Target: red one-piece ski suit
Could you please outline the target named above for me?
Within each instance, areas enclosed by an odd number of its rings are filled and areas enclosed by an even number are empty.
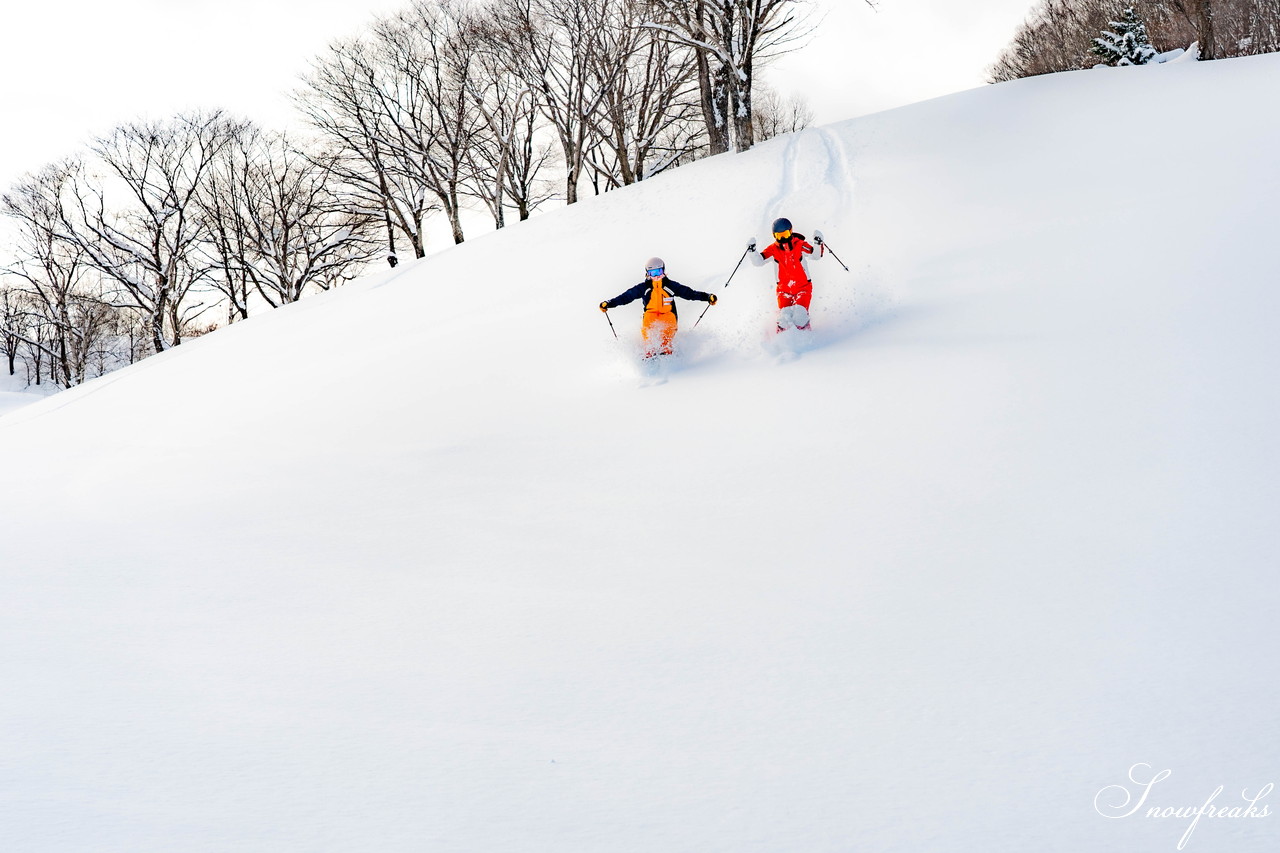
[[[764,258],[776,261],[778,265],[777,297],[780,310],[792,305],[800,305],[809,310],[813,287],[803,263],[803,256],[814,252],[814,248],[802,235],[793,233],[790,237],[770,244],[760,253]]]

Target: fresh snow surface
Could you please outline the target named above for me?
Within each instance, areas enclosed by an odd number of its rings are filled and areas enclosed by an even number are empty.
[[[0,419],[0,849],[9,853],[231,851],[465,851],[524,852],[1059,851],[1276,851],[1280,795],[1256,796],[1280,776],[1277,739],[1280,361],[1275,235],[1280,184],[1280,55],[1065,74],[990,87],[770,141],[743,155],[712,158],[218,332]],[[746,265],[722,288],[744,246],[779,214],[824,233],[852,271],[818,260],[812,336],[774,338],[771,272]],[[636,282],[655,253],[678,281],[723,297],[693,330],[701,302],[684,305],[679,356],[649,377],[635,360],[639,307],[614,309],[617,343],[596,305]],[[1219,816],[1190,817],[1218,789]]]
[[[56,392],[56,388],[47,388],[28,387],[23,371],[20,366],[17,373],[12,376],[8,375],[7,361],[0,357],[0,416],[16,410],[31,403],[37,402],[52,393]]]

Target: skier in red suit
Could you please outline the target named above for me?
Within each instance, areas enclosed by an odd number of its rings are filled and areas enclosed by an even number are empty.
[[[779,309],[777,331],[781,332],[791,328],[810,330],[809,308],[812,296],[813,287],[807,271],[806,256],[814,254],[814,246],[807,241],[804,236],[793,231],[791,222],[785,218],[779,218],[773,224],[774,241],[761,252],[755,253],[756,243],[753,237],[748,246],[754,266],[762,266],[769,260],[776,261],[778,268],[777,293]]]

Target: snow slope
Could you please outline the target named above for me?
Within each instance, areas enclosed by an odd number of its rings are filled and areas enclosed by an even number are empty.
[[[1158,851],[1188,849],[1270,852],[1277,844],[1276,777],[1277,444],[1274,221],[1280,189],[1280,117],[1271,109],[1280,56],[1067,74],[986,88],[783,138],[574,206],[220,332],[0,419],[0,850],[34,851]],[[655,252],[686,285],[719,289],[742,250],[778,214],[825,234],[853,271],[817,263],[813,335],[789,361],[772,341],[769,272],[745,266],[696,330],[686,308],[679,361],[660,385],[635,369],[636,306],[611,312],[624,342],[615,342],[595,305],[632,284]],[[1221,784],[1222,817],[1145,816],[1146,807],[1200,807]],[[1168,768],[1134,815],[1122,799]]]
[[[7,372],[7,363],[0,361],[0,416],[16,410],[24,406],[38,401],[48,395],[43,388],[28,388],[25,377],[21,372],[13,376],[9,376]]]

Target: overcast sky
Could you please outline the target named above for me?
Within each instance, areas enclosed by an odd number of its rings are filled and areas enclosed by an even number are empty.
[[[78,150],[95,135],[138,117],[167,118],[182,110],[222,108],[281,130],[296,121],[286,96],[313,57],[332,39],[355,33],[376,14],[399,8],[405,0],[44,0],[35,4],[12,0],[3,14],[3,43],[0,48],[0,190],[26,173]],[[1035,0],[881,0],[875,13],[861,0],[811,0],[825,18],[806,47],[764,71],[767,79],[784,92],[803,92],[822,124],[982,85],[985,73]]]

